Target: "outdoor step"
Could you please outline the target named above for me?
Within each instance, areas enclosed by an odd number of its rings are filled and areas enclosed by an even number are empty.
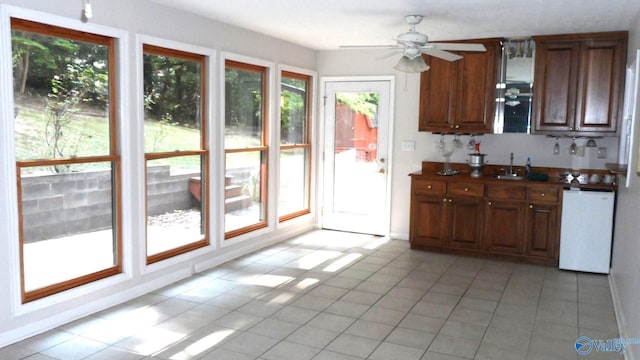
[[[242,196],[242,188],[244,188],[240,185],[229,185],[225,187],[225,199],[231,198],[234,197]]]
[[[225,213],[238,210],[244,209],[250,206],[252,201],[250,197],[245,195],[241,195],[243,196],[238,196],[230,198],[225,198]]]

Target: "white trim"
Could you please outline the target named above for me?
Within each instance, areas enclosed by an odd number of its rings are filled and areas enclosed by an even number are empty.
[[[181,269],[154,280],[150,280],[138,285],[117,293],[109,295],[88,303],[83,303],[66,311],[60,312],[56,312],[52,315],[42,316],[36,321],[32,321],[21,327],[16,327],[9,331],[5,332],[0,332],[0,347],[7,345],[45,331],[56,328],[62,324],[70,322],[111,307],[117,304],[130,300],[148,293],[154,289],[158,289],[176,282],[190,276],[192,272]]]
[[[623,316],[623,312],[622,305],[619,295],[618,287],[615,280],[615,274],[611,273],[608,276],[609,284],[616,320],[618,327],[619,338],[625,338],[636,337],[634,336],[629,336],[627,329],[626,322]],[[635,358],[633,352],[633,346],[629,346],[626,350],[624,354],[624,360],[634,360]]]
[[[401,233],[391,232],[389,236],[390,238],[398,240],[408,241],[409,239],[409,234],[407,233]]]
[[[14,105],[11,39],[10,14],[16,12],[14,8],[3,5],[0,8],[0,142],[3,148],[0,152],[0,197],[5,200],[3,206],[0,207],[0,236],[3,240],[0,244],[0,265],[7,277],[0,278],[0,285],[8,291],[0,300],[3,309],[13,309],[14,314],[21,304],[20,269],[20,256],[18,240],[19,236],[19,227],[16,184],[17,178],[15,164],[15,150]]]
[[[287,231],[281,230],[277,236],[264,238],[259,241],[253,242],[239,242],[240,246],[226,253],[214,258],[199,262],[194,265],[194,273],[199,273],[239,257],[256,251],[278,243],[291,237],[299,235],[314,229],[313,224],[308,221],[306,225],[302,224],[298,224],[298,226],[292,227]]]

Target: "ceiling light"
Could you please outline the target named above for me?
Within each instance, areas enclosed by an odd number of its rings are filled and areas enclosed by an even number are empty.
[[[409,73],[417,73],[429,70],[429,67],[421,56],[419,56],[413,59],[409,59],[407,56],[402,56],[398,62],[394,67],[396,70]]]

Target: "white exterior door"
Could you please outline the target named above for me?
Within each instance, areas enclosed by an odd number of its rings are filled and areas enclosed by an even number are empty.
[[[390,218],[389,203],[389,173],[390,167],[388,154],[389,142],[389,126],[392,113],[391,109],[392,79],[365,81],[354,80],[346,81],[323,81],[324,103],[324,144],[322,228],[379,235],[388,235]]]

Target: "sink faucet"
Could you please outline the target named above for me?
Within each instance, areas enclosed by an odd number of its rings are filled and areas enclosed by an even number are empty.
[[[513,165],[514,155],[512,151],[510,154],[510,162],[509,171],[509,175],[513,174]]]

